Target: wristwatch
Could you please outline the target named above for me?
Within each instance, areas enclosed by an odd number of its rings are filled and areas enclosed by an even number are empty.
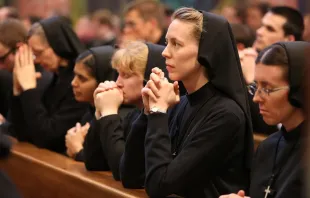
[[[150,109],[150,114],[159,113],[166,113],[166,111],[164,111],[155,106],[151,108]]]

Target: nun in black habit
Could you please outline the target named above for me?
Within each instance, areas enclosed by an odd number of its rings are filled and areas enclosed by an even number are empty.
[[[146,191],[150,197],[164,197],[174,194],[186,197],[196,197],[217,198],[224,192],[230,192],[241,187],[247,189],[249,185],[250,167],[252,157],[253,141],[252,129],[245,84],[243,80],[241,68],[236,47],[229,23],[222,17],[202,11],[200,12],[191,8],[181,8],[174,13],[172,22],[169,27],[166,38],[168,44],[163,53],[171,80],[181,80],[187,90],[188,94],[180,98],[180,103],[172,107],[178,100],[177,83],[171,84],[163,77],[161,70],[154,69],[150,80],[142,91],[145,101],[144,106],[150,113],[147,117],[147,131],[145,138],[145,185]],[[165,113],[170,108],[169,114]]]
[[[308,64],[306,54],[310,52],[310,43],[299,41],[297,42],[283,42],[274,44],[260,52],[256,62],[255,75],[254,79],[256,84],[250,87],[251,93],[255,94],[253,100],[259,104],[261,114],[265,122],[270,125],[278,123],[282,123],[282,128],[277,132],[271,135],[258,146],[254,159],[251,176],[250,195],[251,198],[296,198],[307,197],[303,194],[304,186],[305,165],[302,160],[303,150],[302,143],[306,136],[302,131],[305,127],[304,103],[303,100],[305,90],[303,84],[304,76],[307,71],[306,64]],[[241,192],[237,194],[233,194],[221,196],[221,198],[238,198]]]
[[[19,140],[28,141],[40,147],[43,147],[58,152],[65,152],[65,135],[68,129],[81,119],[85,112],[87,105],[83,103],[78,103],[74,98],[72,88],[70,84],[74,76],[73,70],[76,57],[82,52],[84,48],[71,28],[61,17],[54,17],[42,20],[31,27],[28,36],[28,45],[22,45],[19,49],[15,58],[13,94],[14,96],[11,107],[12,111],[12,118],[13,123],[16,127],[14,133]],[[39,64],[54,74],[52,82],[44,93],[42,99],[38,91],[34,66],[34,62]]]
[[[79,123],[78,123],[72,128],[68,130],[66,137],[66,141],[67,153],[70,157],[74,157],[75,160],[80,161],[84,161],[83,150],[83,144],[85,136],[89,130],[93,130],[88,127],[92,127],[94,122],[95,116],[95,110],[93,94],[99,83],[107,81],[111,81],[115,80],[117,76],[117,72],[112,68],[111,63],[111,59],[114,53],[115,49],[110,46],[103,46],[99,47],[95,47],[85,51],[76,59],[75,69],[74,70],[75,76],[72,82],[73,91],[75,95],[75,99],[79,102],[87,102],[89,106],[88,110]],[[124,117],[126,114],[132,110],[132,107],[123,105],[119,111],[120,115]]]
[[[138,91],[139,96],[134,100],[132,94],[130,97],[128,91],[132,91],[121,85],[120,88],[123,92],[126,98],[123,103],[136,106],[137,107],[124,118],[118,113],[103,116],[95,122],[94,130],[90,131],[87,135],[84,146],[85,164],[88,170],[111,170],[115,179],[118,180],[120,179],[119,169],[121,156],[124,153],[125,145],[132,144],[132,146],[136,146],[144,150],[143,142],[146,131],[141,131],[137,136],[129,134],[132,124],[141,112],[143,105],[140,89]],[[131,60],[119,68],[118,65],[113,65],[120,74],[116,83],[119,85],[127,82],[122,79],[125,75],[127,79],[131,78],[135,81],[134,86],[140,86],[142,87],[149,78],[152,68],[156,66],[164,70],[164,58],[160,55],[165,47],[158,45],[149,43],[145,43],[137,42],[122,49],[125,53],[129,51],[126,55],[119,56],[120,53],[113,57],[114,62],[118,62],[119,58]],[[128,72],[128,68],[139,59],[135,57],[138,55],[130,52],[134,51],[139,52],[141,58],[147,63],[143,66],[145,69],[143,77],[144,81],[141,79],[136,79],[133,75]],[[143,53],[136,50],[147,46],[146,56],[140,54]],[[137,141],[139,145],[135,145]],[[142,151],[142,158],[143,156],[143,150]],[[126,69],[128,73],[125,73]]]
[[[304,165],[302,159],[303,148],[301,144],[306,137],[302,130],[305,126],[304,107],[303,99],[304,95],[303,82],[304,77],[306,71],[307,55],[310,51],[310,44],[307,42],[288,42],[275,44],[261,53],[256,62],[268,65],[278,65],[274,61],[274,57],[280,57],[274,52],[272,53],[268,50],[278,47],[284,49],[284,54],[279,55],[287,61],[288,73],[286,80],[290,90],[282,90],[282,93],[289,92],[286,98],[287,106],[300,113],[295,113],[287,120],[278,120],[279,123],[282,123],[282,128],[276,133],[272,135],[259,145],[255,156],[252,170],[250,194],[252,198],[257,198],[262,197],[273,198],[306,197],[303,193],[304,181]],[[281,106],[282,116],[287,118],[285,114],[287,113],[284,109],[284,105]],[[261,101],[254,96],[254,102],[258,102],[261,106]],[[268,120],[265,121],[269,124]],[[270,53],[268,58],[268,53]]]

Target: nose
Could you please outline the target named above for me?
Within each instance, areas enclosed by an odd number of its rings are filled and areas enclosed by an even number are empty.
[[[258,103],[262,102],[263,100],[259,92],[261,91],[259,90],[258,89],[255,93],[253,98],[253,102]]]
[[[77,77],[75,76],[71,82],[72,87],[77,87]]]
[[[263,33],[263,31],[264,27],[262,25],[260,28],[256,30],[256,34],[257,36],[261,36]]]
[[[122,86],[123,88],[122,77],[119,75],[116,81],[116,85],[121,88]]]
[[[167,59],[168,58],[172,57],[171,56],[169,52],[168,46],[167,45],[162,53],[162,56]]]

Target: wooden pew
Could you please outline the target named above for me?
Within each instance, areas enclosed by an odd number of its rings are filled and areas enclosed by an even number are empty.
[[[114,180],[112,176],[111,172],[90,172],[86,170],[83,163],[77,162],[71,159],[56,153],[43,149],[38,148],[28,143],[17,142],[13,145],[12,154],[9,159],[0,162],[0,169],[4,170],[10,176],[17,186],[21,193],[26,198],[53,198],[57,197],[64,198],[94,198],[101,197],[110,198],[123,197],[128,198],[147,197],[147,196],[144,190],[140,190],[124,189],[121,183]]]

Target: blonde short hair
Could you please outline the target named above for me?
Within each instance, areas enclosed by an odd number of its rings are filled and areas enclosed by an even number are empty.
[[[203,30],[203,14],[197,10],[192,8],[184,7],[182,8],[180,8],[173,13],[172,17],[173,21],[175,19],[177,19],[184,22],[192,23],[194,26],[192,33],[195,38],[197,41],[198,43],[200,40],[201,34]]]
[[[132,42],[130,43],[124,48],[117,50],[113,56],[112,59],[111,63],[113,68],[117,70],[118,72],[122,72],[128,75],[137,74],[141,74],[143,77],[145,72],[148,56],[148,48],[146,44],[145,43],[136,41],[137,42]]]

